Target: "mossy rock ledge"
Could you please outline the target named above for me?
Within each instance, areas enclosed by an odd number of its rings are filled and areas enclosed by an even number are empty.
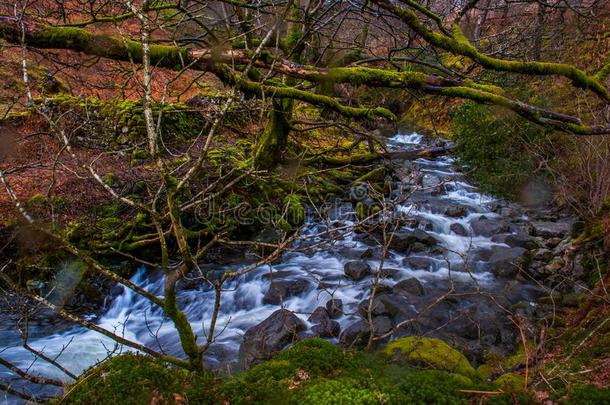
[[[442,370],[457,374],[470,378],[476,377],[476,371],[471,365],[463,354],[452,348],[440,339],[420,337],[406,337],[391,342],[384,348],[384,353],[396,360],[402,360],[419,366],[428,367],[433,369]]]

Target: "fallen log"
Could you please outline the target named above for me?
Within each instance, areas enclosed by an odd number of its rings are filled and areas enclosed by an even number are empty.
[[[407,150],[376,153],[368,153],[341,157],[318,155],[307,159],[308,163],[318,163],[330,166],[340,166],[352,164],[359,165],[368,164],[381,159],[392,160],[415,160],[419,158],[432,158],[444,155],[448,153],[453,149],[454,145],[446,145],[438,147],[430,147],[412,150]]]

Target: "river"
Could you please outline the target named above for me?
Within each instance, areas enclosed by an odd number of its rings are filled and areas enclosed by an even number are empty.
[[[456,296],[424,316],[418,322],[403,328],[394,334],[424,333],[450,340],[459,346],[471,348],[470,359],[487,350],[506,351],[519,341],[509,324],[502,319],[508,306],[518,305],[527,312],[536,307],[537,289],[511,275],[494,273],[488,263],[497,259],[498,253],[520,248],[511,245],[509,236],[521,235],[520,225],[528,220],[517,208],[481,193],[464,179],[451,156],[394,163],[412,176],[393,192],[396,198],[410,188],[409,197],[394,208],[411,219],[397,231],[406,233],[418,228],[437,241],[433,246],[413,251],[391,248],[383,265],[392,273],[382,281],[389,297],[395,284],[416,277],[427,293],[399,314],[379,313],[395,325],[410,312],[418,313],[449,287]],[[274,279],[303,284],[301,291],[283,301],[281,306],[295,312],[309,327],[308,315],[329,300],[331,294],[344,303],[344,313],[337,318],[343,332],[358,320],[358,305],[370,295],[372,276],[356,281],[345,277],[344,264],[351,260],[364,260],[375,270],[380,264],[379,249],[361,232],[353,232],[354,215],[351,202],[339,201],[334,206],[329,221],[310,214],[303,231],[303,235],[317,235],[328,229],[329,223],[341,225],[349,230],[338,239],[313,251],[286,252],[278,263],[257,269],[241,279],[229,284],[223,296],[217,330],[221,332],[206,356],[206,363],[213,368],[226,368],[235,363],[244,332],[262,321],[279,308],[279,304],[264,304],[264,297],[270,285],[270,271],[275,274]],[[125,287],[94,321],[99,325],[140,343],[178,355],[182,353],[175,330],[159,310]],[[105,357],[112,348],[115,354],[125,350],[99,334],[79,326],[32,325],[30,344],[52,357],[59,354],[58,361],[77,375]],[[19,336],[6,324],[0,331],[0,356],[33,373],[70,381],[59,370],[34,357],[19,345]],[[205,285],[180,291],[180,303],[200,339],[204,340],[212,310],[214,291]],[[0,380],[37,395],[53,395],[53,388],[25,383],[6,369],[0,368]],[[388,139],[388,148],[396,150],[422,147],[429,141],[419,134],[398,134]],[[133,283],[161,295],[163,278],[155,272],[140,269],[132,278]],[[220,271],[237,268],[246,264],[235,264],[214,268]],[[0,394],[0,398],[10,403],[20,403],[18,399]],[[501,303],[496,307],[487,298],[492,292]],[[314,239],[321,242],[327,236],[321,235]]]

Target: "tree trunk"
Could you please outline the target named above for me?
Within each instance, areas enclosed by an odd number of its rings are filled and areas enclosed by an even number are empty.
[[[271,170],[281,161],[284,151],[287,145],[288,136],[290,128],[290,117],[292,109],[292,101],[285,99],[272,99],[272,108],[269,113],[269,119],[263,132],[259,137],[255,146],[255,150],[253,164],[256,169],[265,170]]]

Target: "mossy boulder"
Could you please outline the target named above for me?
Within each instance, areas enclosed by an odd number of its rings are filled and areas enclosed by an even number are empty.
[[[405,337],[389,343],[384,350],[385,354],[399,360],[405,360],[410,363],[417,365],[458,374],[471,378],[476,377],[476,372],[463,354],[452,348],[440,339],[419,337]]]

